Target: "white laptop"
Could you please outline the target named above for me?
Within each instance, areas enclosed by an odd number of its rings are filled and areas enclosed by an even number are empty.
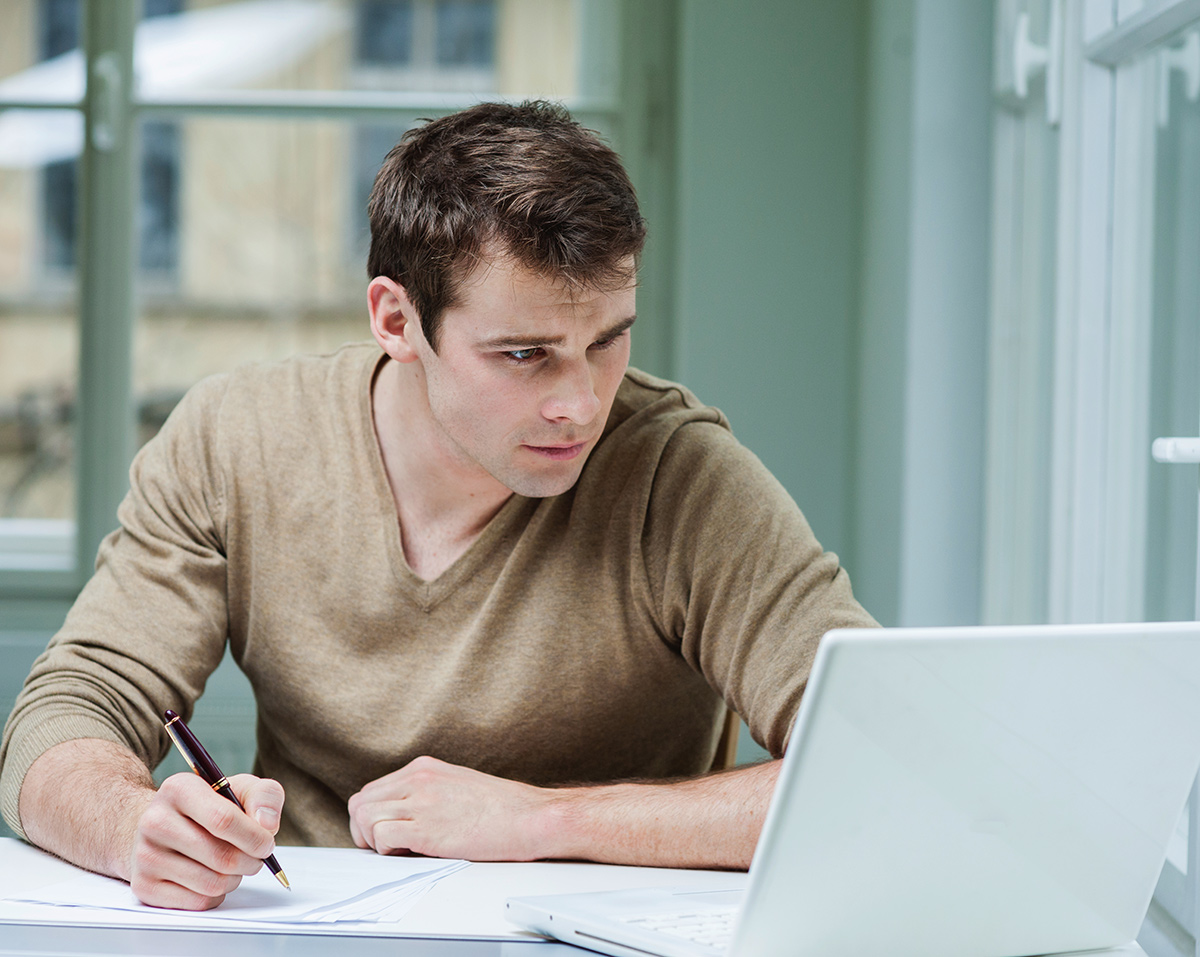
[[[803,957],[1014,957],[1120,946],[1136,937],[1163,864],[1167,846],[1200,764],[1200,622],[1121,625],[838,630],[823,638],[744,892],[633,891],[513,898],[507,902],[509,919],[544,935],[612,955]]]

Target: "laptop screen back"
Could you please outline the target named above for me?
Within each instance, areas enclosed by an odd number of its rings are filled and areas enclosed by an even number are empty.
[[[1139,928],[1200,758],[1200,624],[834,631],[825,637],[789,746],[789,752],[751,872],[746,904],[734,937],[733,954],[899,955],[989,957],[1106,947],[1130,941]]]

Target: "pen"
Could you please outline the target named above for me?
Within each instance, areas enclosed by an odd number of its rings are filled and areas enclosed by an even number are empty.
[[[240,809],[245,810],[229,785],[227,779],[203,746],[176,712],[168,709],[164,713],[166,731],[190,768],[219,794],[231,801]],[[263,861],[284,887],[290,890],[290,884],[273,853]]]

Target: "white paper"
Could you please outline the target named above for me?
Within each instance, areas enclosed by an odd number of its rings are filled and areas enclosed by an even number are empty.
[[[0,941],[4,940],[6,924],[64,925],[182,930],[217,930],[250,933],[279,933],[330,936],[376,936],[451,939],[540,940],[506,920],[505,902],[508,897],[613,890],[653,886],[686,886],[706,890],[744,885],[747,874],[739,873],[629,867],[572,862],[474,863],[437,882],[399,919],[381,915],[372,920],[313,921],[285,924],[223,917],[223,909],[205,913],[144,907],[138,910],[107,909],[17,902],[38,897],[41,891],[81,875],[77,868],[12,838],[0,838]],[[306,848],[282,847],[276,852],[290,879],[298,879],[301,858],[310,853]],[[352,849],[322,851],[355,862],[370,858],[373,852]],[[243,886],[278,885],[266,870],[243,882]],[[382,865],[389,868],[419,862],[424,859],[384,858]]]
[[[316,923],[394,921],[401,919],[437,881],[469,865],[467,861],[381,856],[369,850],[297,847],[280,848],[277,855],[293,889],[285,889],[266,868],[241,883],[217,908],[202,912],[189,912],[189,916],[209,916],[215,919],[278,923]],[[164,913],[137,900],[127,883],[94,874],[83,873],[73,878],[5,899],[16,902],[105,910]]]

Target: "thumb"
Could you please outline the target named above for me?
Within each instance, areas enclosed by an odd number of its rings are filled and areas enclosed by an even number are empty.
[[[238,775],[239,781],[230,780],[246,812],[264,828],[274,834],[279,830],[281,813],[285,798],[284,789],[276,780],[257,778],[251,775]]]

